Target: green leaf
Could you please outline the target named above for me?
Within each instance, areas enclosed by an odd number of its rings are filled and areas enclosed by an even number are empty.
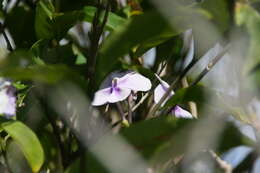
[[[181,119],[176,119],[173,117],[158,117],[160,118],[156,118],[141,122],[132,125],[128,128],[123,129],[120,133],[123,136],[141,153],[147,158],[149,158],[154,155],[153,154],[159,147],[170,139],[173,133],[175,133],[178,129],[182,127],[187,123],[188,123],[195,120]]]
[[[207,1],[203,1],[200,6],[208,12],[209,12],[211,16],[211,20],[215,23],[216,28],[220,29],[218,30],[222,32],[223,32],[227,29],[230,24],[231,20],[230,11],[229,13],[229,3],[233,3],[226,0],[205,0]],[[230,5],[234,5],[232,4],[230,4]]]
[[[80,78],[73,71],[66,66],[64,65],[34,65],[26,68],[18,67],[9,68],[3,71],[0,71],[1,76],[8,77],[9,77],[16,80],[29,80],[34,81],[51,84],[54,84],[61,81],[66,79],[71,80],[77,80]]]
[[[38,139],[34,132],[21,122],[17,121],[8,121],[2,120],[0,127],[6,131],[19,146],[24,155],[31,167],[33,171],[34,172],[38,172],[40,169],[44,161],[44,153],[41,144]]]
[[[53,5],[50,0],[41,0],[37,3],[36,10],[35,21],[35,25],[36,35],[38,39],[50,39],[55,37],[55,33],[53,30],[53,21],[52,21],[55,10]]]
[[[258,12],[251,7],[245,4],[237,3],[236,8],[236,14],[235,12],[236,18],[236,22],[238,25],[242,25],[246,27],[248,32],[250,36],[250,39],[249,48],[246,61],[244,68],[244,72],[247,73],[259,63],[260,63],[260,52],[259,48],[260,42],[260,16]]]
[[[96,76],[97,83],[100,83],[108,73],[112,70],[114,66],[118,61],[118,59],[126,54],[133,48],[139,44],[143,42],[148,40],[155,35],[167,32],[171,32],[170,26],[168,24],[162,17],[159,13],[152,11],[154,12],[148,12],[138,16],[133,17],[130,21],[120,27],[109,35],[107,39],[102,46],[100,51],[100,55],[97,62],[97,78]]]
[[[106,23],[105,28],[106,29],[111,30],[109,31],[115,30],[120,26],[125,24],[127,21],[127,20],[115,14],[116,13],[109,12],[108,18]],[[87,6],[83,8],[85,9],[84,10],[85,16],[84,20],[91,23],[94,17],[97,10],[97,8],[92,6]],[[101,13],[99,20],[101,23],[104,17],[105,12],[104,9]]]

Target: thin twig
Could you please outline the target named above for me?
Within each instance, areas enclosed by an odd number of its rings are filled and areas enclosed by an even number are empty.
[[[131,123],[132,123],[132,111],[131,106],[132,108],[131,104],[132,106],[131,101],[132,103],[132,99],[131,95],[130,95],[127,100],[128,110],[128,122]]]
[[[228,45],[212,60],[206,67],[199,75],[191,84],[191,86],[194,86],[195,85],[208,73],[220,59],[224,57],[224,56],[227,52],[230,46]]]
[[[191,113],[194,118],[197,118],[198,117],[197,106],[195,102],[189,101],[188,103],[190,110]],[[187,82],[187,77],[184,77],[181,81],[182,84],[184,88],[185,88],[189,87],[188,80]]]
[[[165,100],[169,95],[174,88],[177,83],[180,82],[180,81],[187,73],[198,61],[200,59],[193,59],[191,63],[187,66],[179,76],[173,81],[168,89],[163,96],[159,101],[158,103],[154,105],[154,106],[149,112],[147,116],[147,118],[151,118],[153,116],[160,106]]]
[[[90,33],[89,32],[90,43],[91,41],[89,52],[90,52],[89,55],[90,55],[89,60],[87,64],[87,77],[89,78],[90,82],[91,85],[92,83],[96,65],[98,52],[99,44],[100,39],[102,34],[104,30],[105,25],[107,21],[109,12],[110,10],[110,1],[107,1],[107,3],[104,17],[102,22],[100,25],[99,19],[101,15],[102,9],[101,11],[101,7],[98,8],[93,19],[92,25],[92,29]],[[99,4],[100,6],[100,3]]]
[[[149,112],[147,116],[147,118],[151,118],[153,116],[160,106],[165,100],[173,89],[174,89],[175,85],[184,77],[194,64],[195,65],[198,61],[198,59],[194,59],[184,70],[181,75],[176,78],[172,83],[166,92],[156,105],[152,108]],[[229,48],[229,45],[228,45],[214,58],[200,74],[199,77],[190,85],[192,86],[196,85],[212,68],[221,58],[225,55]]]
[[[207,152],[209,152],[212,157],[213,157],[220,168],[226,173],[232,173],[232,166],[225,161],[220,158],[214,151],[210,150]]]
[[[120,102],[117,102],[116,105],[118,109],[119,113],[121,117],[121,121],[125,119],[124,112],[122,106]]]

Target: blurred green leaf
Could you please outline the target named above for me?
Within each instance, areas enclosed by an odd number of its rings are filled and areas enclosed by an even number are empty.
[[[80,159],[75,160],[66,170],[65,173],[71,173],[82,172],[82,168],[84,168],[84,164],[86,168],[86,172],[95,173],[95,172],[100,173],[109,173],[109,172],[100,161],[98,161],[94,155],[90,152],[87,152],[86,157],[85,155],[86,160],[83,161]]]
[[[210,91],[204,87],[199,85],[196,85],[191,87],[186,88],[182,88],[177,91],[166,103],[164,107],[165,108],[167,108],[175,106],[177,104],[183,103],[187,103],[189,101],[193,101],[198,103],[202,103],[205,102],[206,99],[205,96],[209,96],[209,93],[204,93]]]
[[[147,158],[149,158],[154,155],[153,154],[162,144],[166,143],[177,130],[185,125],[190,122],[194,121],[195,120],[183,119],[176,119],[173,117],[158,117],[160,118],[156,118],[141,122],[132,125],[128,128],[121,130],[120,134],[126,138],[128,142],[129,142],[141,153]]]
[[[156,164],[163,163],[172,159],[176,157],[183,156],[184,153],[190,151],[186,150],[194,145],[190,142],[195,142],[196,138],[193,138],[196,133],[200,132],[199,139],[196,140],[209,140],[209,136],[216,135],[211,139],[215,139],[219,137],[219,140],[214,141],[214,143],[217,147],[216,152],[218,153],[222,153],[236,146],[245,145],[253,145],[252,141],[243,135],[239,130],[232,122],[227,122],[224,126],[220,126],[225,129],[215,129],[213,130],[204,127],[200,127],[202,123],[198,121],[194,121],[190,124],[189,124],[177,132],[174,132],[170,139],[155,151],[154,156],[151,161],[151,162]],[[207,116],[211,116],[211,120],[208,121],[209,125],[215,122],[224,121],[221,117],[213,116],[209,115]],[[207,146],[195,146],[192,151],[194,153],[198,153],[204,150],[208,150],[208,148],[202,148]],[[216,130],[219,132],[215,133]],[[194,141],[191,141],[192,138]]]
[[[236,18],[236,22],[238,25],[242,25],[245,26],[250,36],[250,44],[246,61],[243,71],[247,73],[259,63],[260,63],[260,52],[259,48],[260,42],[260,16],[258,12],[251,7],[245,4],[239,3],[237,3],[236,6],[236,14],[235,12]]]
[[[100,55],[97,62],[97,77],[96,79],[99,84],[109,72],[113,69],[114,65],[118,62],[118,58],[126,54],[133,48],[139,44],[143,42],[148,40],[155,35],[158,35],[165,32],[170,34],[171,30],[169,25],[159,13],[152,11],[154,12],[148,12],[138,16],[133,17],[131,20],[110,34],[107,39],[102,46],[100,51]]]
[[[11,67],[26,67],[33,64],[33,56],[30,51],[25,50],[21,50],[19,49],[12,52],[5,58],[1,61],[0,59],[0,72]]]
[[[105,29],[111,30],[109,31],[115,30],[122,25],[124,25],[127,21],[127,19],[125,19],[115,14],[116,13],[109,12],[109,14],[105,27],[107,28]],[[95,13],[97,10],[97,8],[92,6],[87,6],[83,8],[85,9],[84,10],[85,16],[84,20],[91,23],[94,17]],[[101,22],[102,22],[104,17],[105,12],[104,9],[101,13],[99,20]]]
[[[9,68],[3,71],[0,71],[1,76],[8,77],[9,77],[16,80],[29,80],[41,82],[51,84],[52,84],[62,81],[60,80],[70,79],[75,80],[73,79],[78,79],[77,75],[70,69],[67,66],[63,65],[34,65],[26,68],[18,67]]]
[[[7,142],[6,153],[6,157],[7,163],[9,167],[10,170],[14,173],[32,173],[32,170],[25,157],[21,149],[20,148],[19,144],[12,140],[8,140]]]
[[[219,30],[219,31],[223,32],[227,29],[231,22],[231,18],[229,10],[229,3],[233,3],[229,0],[206,0],[201,3],[200,2],[200,7],[201,7],[206,10],[210,13],[212,18],[211,19],[215,24],[215,25]]]
[[[225,128],[223,132],[220,136],[219,143],[217,151],[222,153],[234,147],[241,145],[247,145],[252,146],[254,142],[250,139],[242,134],[239,130],[232,122],[228,122],[225,127]]]
[[[34,172],[38,172],[40,169],[44,161],[44,154],[42,146],[34,132],[21,122],[17,121],[7,121],[2,119],[0,127],[6,131],[19,146],[24,155],[31,167],[33,171]]]

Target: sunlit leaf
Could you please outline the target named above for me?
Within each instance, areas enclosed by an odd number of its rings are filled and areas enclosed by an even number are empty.
[[[125,19],[111,12],[109,12],[108,18],[105,27],[107,28],[105,29],[111,30],[109,31],[115,30],[122,25],[124,25],[127,21],[127,19]],[[83,8],[85,9],[84,10],[85,16],[84,20],[91,23],[92,22],[94,17],[97,10],[97,8],[92,6],[87,6]],[[104,13],[104,9],[101,13],[99,21],[102,22],[104,17],[105,11]]]
[[[21,122],[17,121],[6,121],[2,120],[0,127],[6,131],[19,146],[24,155],[31,167],[33,171],[34,172],[38,172],[41,167],[44,161],[44,153],[41,144],[38,139],[34,132]]]

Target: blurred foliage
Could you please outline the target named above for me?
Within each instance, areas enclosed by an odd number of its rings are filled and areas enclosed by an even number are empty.
[[[109,156],[105,163],[94,150],[97,145],[110,151],[112,146],[103,146],[103,142],[108,139],[110,135],[121,138],[129,145],[153,172],[162,172],[184,164],[191,151],[190,146],[197,153],[213,150],[220,156],[233,148],[244,145],[252,148],[252,153],[243,160],[234,170],[250,171],[257,158],[260,129],[257,109],[248,109],[249,105],[238,101],[244,94],[252,100],[259,95],[252,94],[250,84],[259,94],[260,88],[260,49],[260,2],[256,0],[182,0],[178,1],[134,0],[36,0],[0,0],[1,35],[0,64],[0,100],[5,87],[2,78],[11,82],[16,91],[17,111],[15,116],[0,115],[0,173],[3,169],[8,173],[44,173],[111,172],[109,165],[114,155]],[[194,45],[193,58],[194,62],[201,63],[199,58],[217,43],[230,43],[238,30],[249,43],[239,44],[245,50],[239,76],[239,95],[235,98],[229,93],[221,92],[208,86],[202,80],[198,85],[184,86],[183,81],[179,80],[174,87],[176,93],[155,113],[155,117],[148,119],[154,105],[153,92],[159,82],[154,74],[160,75],[169,84],[182,75],[183,63],[187,53],[184,47],[185,30],[192,29]],[[152,81],[152,89],[146,93],[132,93],[128,101],[92,108],[88,104],[104,79],[113,71],[137,71]],[[199,117],[195,119],[176,118],[168,113],[174,106],[181,105],[187,110],[192,112],[190,101],[195,102]],[[68,101],[60,100],[63,105],[53,103],[52,96],[58,87],[67,85],[72,86],[65,97]],[[207,136],[217,137],[212,148],[198,148],[190,142],[199,141],[208,142]],[[241,126],[249,126],[254,134],[255,139],[244,133]],[[194,137],[197,127],[205,126],[202,133]],[[185,74],[188,85],[197,79]],[[123,161],[128,162],[128,152],[123,153]],[[127,117],[121,121],[122,115],[120,106]],[[204,67],[210,72],[212,66]],[[133,116],[131,123],[129,109]],[[243,77],[250,80],[241,82]],[[220,124],[215,130],[215,122]],[[83,92],[77,95],[76,89]],[[214,165],[218,164],[214,157]],[[237,65],[233,56],[234,66]],[[124,127],[125,122],[130,127]],[[209,124],[204,122],[209,119]],[[219,132],[216,136],[215,131]]]

